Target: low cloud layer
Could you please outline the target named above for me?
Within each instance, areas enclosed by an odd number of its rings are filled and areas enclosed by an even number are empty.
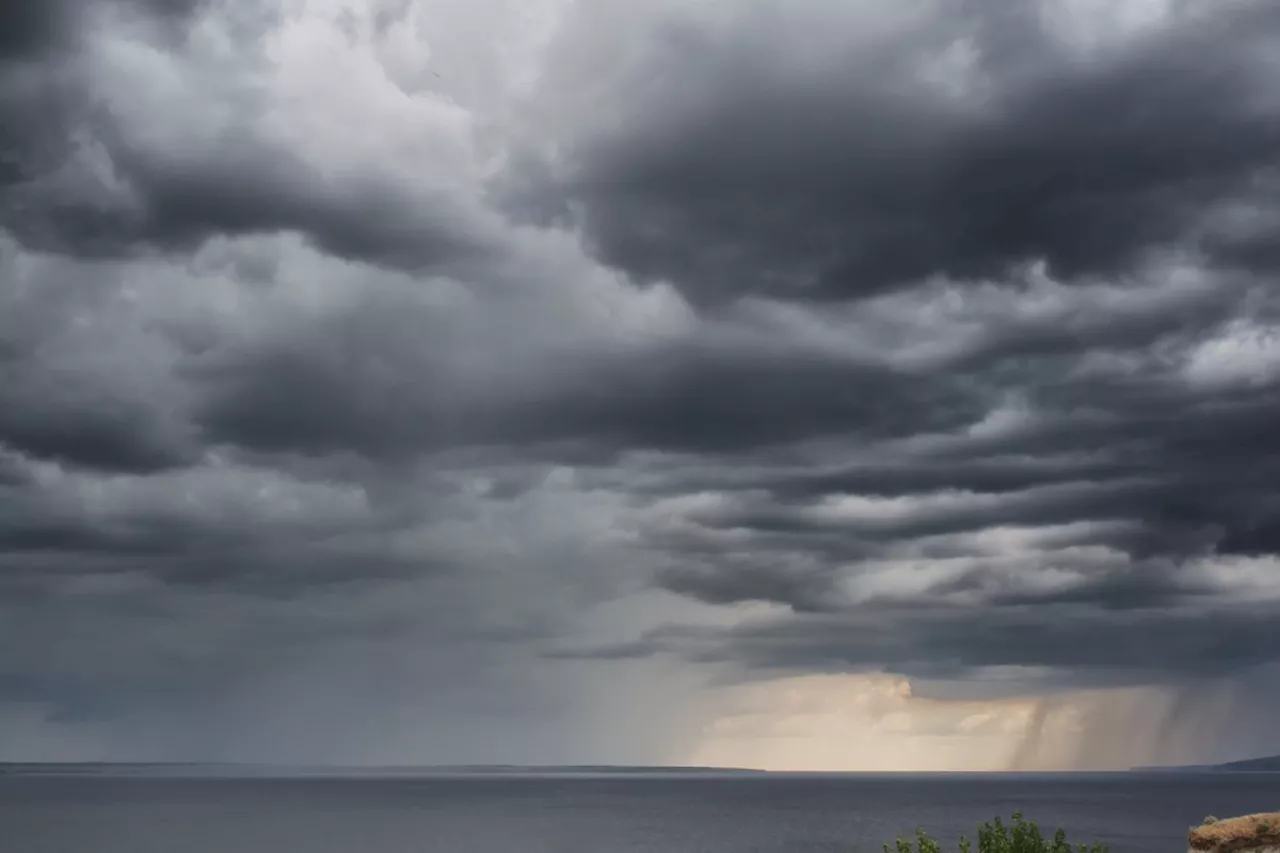
[[[1246,713],[1280,659],[1273,623],[1280,603],[1280,299],[1276,295],[1280,106],[1273,79],[1280,18],[1268,3],[911,2],[587,3],[286,1],[251,10],[227,2],[0,3],[0,747],[6,755],[374,762],[713,762],[805,766],[821,739],[884,725],[944,738],[948,767],[974,766],[1003,749],[1018,766],[1105,764],[1074,732],[1141,726],[1143,713],[1176,721],[1177,738],[1148,737],[1136,762],[1280,750],[1274,731]],[[778,721],[795,684],[819,717],[842,695],[860,712],[816,728]],[[742,733],[781,726],[805,741],[765,755]]]

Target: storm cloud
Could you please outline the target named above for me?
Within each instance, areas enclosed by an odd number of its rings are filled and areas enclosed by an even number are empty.
[[[937,702],[1043,702],[1074,691],[1163,690],[1257,696],[1280,652],[1280,330],[1278,14],[1270,3],[830,2],[282,2],[251,11],[229,2],[0,3],[0,749],[18,754],[307,761],[669,763],[708,753],[699,739],[725,685],[825,677],[905,678]],[[1134,758],[1201,760],[1279,748],[1275,732],[1242,710],[1238,732],[1195,712],[1201,745]]]
[[[1123,275],[1152,253],[1170,247],[1198,248],[1221,259],[1261,235],[1214,231],[1213,212],[1225,202],[1265,203],[1280,135],[1273,87],[1276,12],[1264,4],[1210,18],[1184,12],[1121,45],[1076,46],[1052,26],[1051,5],[941,3],[907,5],[901,13],[873,5],[804,4],[806,12],[839,33],[819,41],[777,9],[747,15],[722,32],[693,16],[608,33],[641,57],[615,73],[614,97],[642,105],[602,130],[571,131],[559,157],[540,165],[564,198],[539,209],[579,223],[598,256],[642,280],[669,279],[697,302],[754,293],[790,298],[840,299],[905,286],[931,275],[1002,276],[1018,263],[1042,260],[1056,276]],[[597,47],[574,73],[609,73],[590,64],[605,49]],[[590,99],[580,109],[609,109]]]

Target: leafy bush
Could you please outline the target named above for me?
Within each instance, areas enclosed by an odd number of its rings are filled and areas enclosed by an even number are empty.
[[[1046,839],[1035,822],[1025,820],[1019,812],[1012,815],[1012,825],[1007,827],[999,817],[980,826],[977,835],[977,853],[1108,853],[1109,847],[1096,842],[1090,846],[1081,844],[1075,849],[1067,842],[1064,830],[1059,828],[1052,839]],[[941,847],[937,840],[930,837],[922,828],[916,831],[914,846],[911,839],[899,838],[892,848],[886,843],[883,848],[886,853],[940,853]],[[969,839],[963,836],[959,843],[959,853],[973,853]]]

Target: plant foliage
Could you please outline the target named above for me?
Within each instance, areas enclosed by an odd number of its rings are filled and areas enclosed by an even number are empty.
[[[1108,853],[1109,847],[1099,843],[1074,847],[1067,842],[1064,829],[1059,828],[1051,839],[1044,837],[1036,823],[1024,819],[1021,813],[1014,813],[1011,825],[1006,825],[999,817],[980,826],[977,833],[977,853]],[[887,844],[883,848],[886,853],[941,853],[941,845],[922,829],[918,829],[914,840],[907,838],[898,838],[893,847]],[[959,853],[974,853],[969,838],[961,837],[959,844]]]

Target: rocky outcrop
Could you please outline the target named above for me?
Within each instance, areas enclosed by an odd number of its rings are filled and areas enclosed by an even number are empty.
[[[1202,825],[1192,828],[1189,838],[1189,853],[1232,853],[1236,851],[1248,851],[1252,853],[1280,853],[1280,812],[1256,814],[1221,820],[1208,817]]]

